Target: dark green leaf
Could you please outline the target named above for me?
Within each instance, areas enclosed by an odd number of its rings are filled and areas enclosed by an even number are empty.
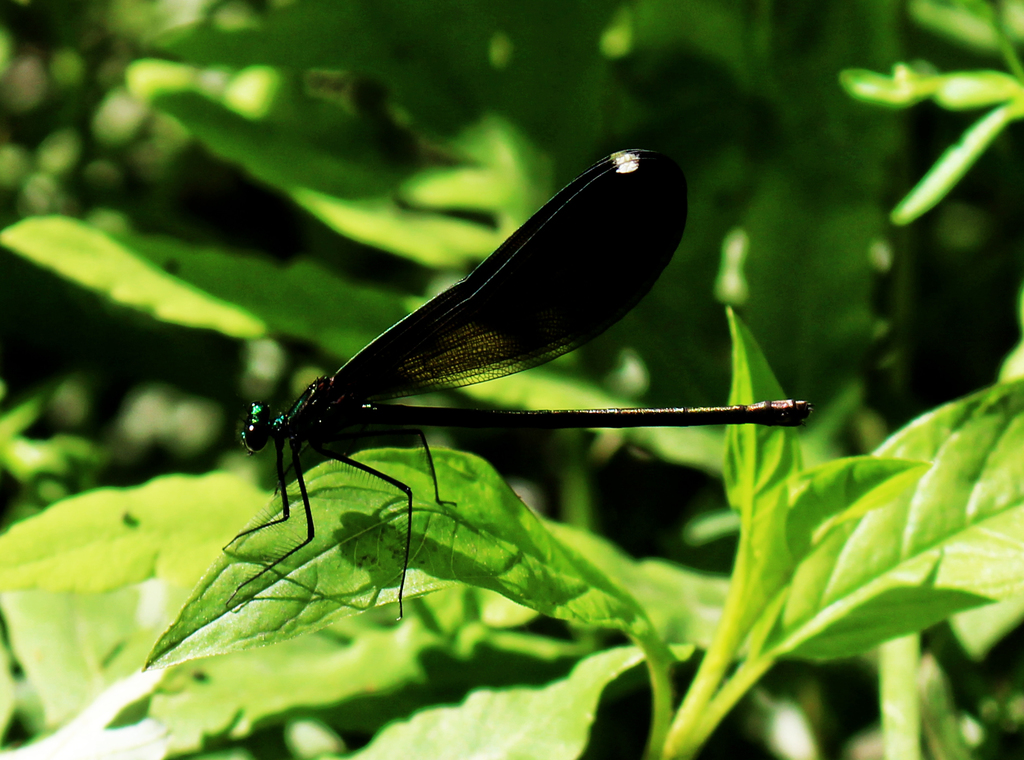
[[[542,146],[566,146],[559,153],[580,157],[580,146],[591,145],[600,121],[600,88],[608,62],[600,54],[599,40],[615,6],[612,2],[586,3],[579,0],[555,4],[532,0],[505,6],[467,2],[418,6],[360,0],[339,5],[329,0],[314,0],[269,11],[257,28],[228,31],[206,27],[183,31],[167,42],[168,50],[195,64],[241,67],[260,64],[295,70],[321,69],[355,73],[384,83],[395,103],[427,131],[452,135],[485,114],[494,112],[515,122]]]

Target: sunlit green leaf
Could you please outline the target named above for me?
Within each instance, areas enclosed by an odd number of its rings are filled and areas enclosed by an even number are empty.
[[[221,548],[258,509],[266,495],[226,472],[202,476],[172,475],[155,478],[142,486],[125,488],[100,488],[64,499],[36,516],[13,525],[0,538],[0,590],[37,589],[91,593],[119,588],[157,576],[183,587],[193,583]]]
[[[0,595],[0,603],[12,652],[42,706],[45,725],[51,728],[59,726],[81,711],[109,685],[119,679],[139,670],[158,632],[159,618],[148,621],[149,626],[139,624],[145,617],[144,609],[154,610],[160,593],[156,588],[130,588],[104,594],[73,594],[36,591],[7,592]]]
[[[741,542],[730,594],[741,594],[746,612],[735,622],[735,633],[748,630],[750,620],[759,614],[787,577],[792,562],[785,535],[790,483],[801,470],[801,455],[795,429],[752,425],[733,425],[728,428],[726,435],[725,481],[730,505],[739,512],[741,521]],[[751,403],[756,401],[785,398],[783,393],[756,341],[737,315],[730,309],[728,313],[733,345],[733,380],[729,398],[731,404]]]
[[[1005,127],[1011,122],[1024,116],[1024,99],[996,108],[969,128],[958,142],[946,150],[921,180],[893,210],[890,216],[894,224],[908,224],[935,206],[963,176]]]
[[[802,473],[787,523],[787,536],[790,549],[795,558],[802,557],[814,542],[820,540],[827,532],[843,522],[858,519],[872,510],[885,505],[919,480],[930,466],[927,462],[916,462],[899,459],[865,456],[835,460]]]
[[[1024,443],[1024,382],[994,387],[945,406],[911,423],[875,452],[880,456],[931,461],[932,466],[913,487],[858,520],[839,523],[815,546],[797,568],[781,623],[773,638],[780,651],[815,657],[844,656],[862,651],[890,638],[919,630],[958,611],[1024,592],[1024,561],[1018,547],[1024,536],[1024,462],[1018,454]]]
[[[517,758],[577,758],[586,747],[597,705],[603,690],[611,681],[643,660],[639,650],[628,646],[595,654],[579,663],[568,677],[541,688],[482,689],[473,692],[461,705],[424,710],[406,721],[393,724],[379,733],[367,747],[351,756],[360,760],[412,755],[418,758],[438,758],[490,756]]]
[[[940,88],[941,80],[937,77],[920,74],[912,68],[903,64],[896,64],[891,77],[860,69],[848,69],[840,72],[840,82],[850,95],[860,100],[873,103],[899,107],[912,105],[933,95]]]
[[[891,77],[860,69],[845,69],[840,75],[840,82],[851,96],[867,102],[898,107],[909,106],[931,97],[940,105],[951,110],[971,109],[995,105],[1024,95],[1021,83],[1005,72],[989,70],[960,72],[948,74],[923,73],[905,64],[896,64]]]
[[[986,107],[1024,96],[1024,86],[1016,79],[1008,74],[997,71],[977,71],[951,74],[941,77],[941,84],[934,96],[937,103],[942,106],[953,110]]]
[[[153,698],[149,714],[171,729],[171,748],[179,753],[200,749],[206,737],[226,735],[236,738],[248,736],[262,721],[297,710],[331,706],[360,695],[391,692],[406,682],[423,682],[427,678],[421,658],[428,647],[439,647],[439,639],[416,621],[389,628],[364,627],[351,641],[325,634],[315,634],[254,651],[235,653],[173,670]]]
[[[0,235],[0,242],[19,255],[115,302],[150,314],[160,320],[188,326],[209,328],[234,337],[252,338],[263,335],[266,329],[261,321],[242,309],[194,288],[155,266],[106,234],[68,217],[33,217],[6,228]]]
[[[343,200],[305,189],[295,189],[292,194],[297,202],[330,226],[354,240],[413,259],[425,265],[438,268],[462,266],[481,259],[500,245],[505,236],[475,223],[431,213],[426,213],[402,207],[390,199],[376,199],[360,201]]]
[[[381,480],[331,461],[307,472],[305,480],[316,527],[315,540],[268,572],[261,571],[304,538],[306,526],[300,514],[284,524],[249,534],[228,546],[194,591],[180,616],[154,648],[150,664],[163,666],[194,657],[239,650],[283,640],[318,629],[335,619],[397,600],[406,547],[406,501],[399,491]],[[384,449],[360,453],[359,460],[411,486],[415,496],[410,559],[404,594],[406,599],[457,583],[465,583],[496,591],[523,605],[555,617],[647,636],[651,626],[631,596],[569,547],[554,538],[490,467],[472,455],[446,450],[434,450],[440,496],[449,503],[434,503],[432,482],[417,451]],[[256,518],[251,527],[265,524],[280,507],[274,498],[268,511]],[[302,504],[297,491],[288,490],[292,505]]]

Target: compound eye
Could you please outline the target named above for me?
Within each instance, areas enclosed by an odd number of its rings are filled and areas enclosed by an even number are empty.
[[[270,410],[266,404],[259,402],[253,402],[241,435],[242,441],[250,453],[255,453],[261,450],[267,443],[270,433]]]

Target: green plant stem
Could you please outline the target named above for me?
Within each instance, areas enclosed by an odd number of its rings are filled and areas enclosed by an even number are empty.
[[[728,669],[733,662],[741,640],[745,633],[742,623],[749,610],[745,592],[748,565],[750,554],[748,543],[749,531],[742,531],[737,554],[737,561],[719,625],[714,638],[702,661],[679,710],[669,729],[662,756],[666,758],[688,758],[693,756],[700,747],[700,742],[693,739],[698,736],[707,737],[716,724],[711,724],[710,729],[704,726],[708,703],[712,700]]]
[[[1016,51],[1005,22],[1005,15],[1003,11],[1003,2],[998,2],[993,10],[993,25],[1000,50],[1010,71],[1020,82],[1024,85],[1024,67]]]
[[[745,661],[708,704],[705,709],[701,722],[692,734],[688,737],[693,754],[704,744],[724,717],[775,662],[774,657],[761,657]],[[692,755],[682,755],[687,758]]]
[[[712,646],[705,655],[681,707],[672,723],[667,736],[662,758],[690,758],[700,746],[691,739],[699,733],[705,733],[698,728],[703,721],[706,709],[732,661],[732,656],[720,647],[716,648],[713,641]]]
[[[916,633],[887,642],[880,647],[879,667],[883,730],[886,760],[917,760],[921,757],[920,742],[920,707],[917,681],[920,661],[920,639]]]
[[[656,635],[652,635],[635,641],[644,651],[652,689],[652,711],[651,726],[643,760],[656,760],[661,754],[661,750],[665,743],[672,714],[672,704],[673,698],[670,674],[674,659],[671,653]]]

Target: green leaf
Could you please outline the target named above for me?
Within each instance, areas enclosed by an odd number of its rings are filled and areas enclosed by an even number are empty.
[[[960,610],[1024,593],[1024,562],[1018,548],[1024,537],[1024,465],[1019,454],[1024,442],[1024,382],[996,386],[940,408],[912,422],[877,450],[877,456],[932,461],[932,466],[913,487],[856,520],[839,523],[811,549],[796,570],[782,618],[769,643],[780,652],[818,658],[846,656],[862,652],[890,638],[915,632]]]
[[[941,84],[934,96],[936,102],[947,109],[954,110],[977,108],[991,106],[1024,96],[1024,89],[1017,79],[1003,72],[997,71],[977,71],[973,72],[960,72],[941,76]]]
[[[593,534],[561,524],[549,523],[549,529],[562,541],[570,544],[595,566],[634,596],[654,625],[660,639],[671,644],[695,644],[703,648],[708,646],[720,619],[729,583],[727,578],[704,573],[659,559],[634,560],[612,543]]]
[[[390,198],[351,201],[300,188],[291,192],[295,201],[337,231],[354,240],[386,250],[434,268],[460,267],[483,258],[503,242],[505,236],[480,224],[437,214],[408,209]]]
[[[111,590],[157,576],[181,587],[193,584],[220,548],[237,532],[238,524],[257,511],[265,494],[228,473],[215,473],[203,476],[174,475],[158,477],[141,486],[125,488],[101,488],[64,499],[38,515],[15,524],[0,537],[0,590],[35,589],[88,593]]]
[[[383,481],[332,461],[307,472],[305,480],[316,529],[315,540],[268,572],[260,573],[270,562],[298,544],[306,534],[301,511],[285,524],[248,534],[230,545],[201,581],[178,618],[154,648],[149,665],[161,667],[187,659],[272,643],[316,630],[341,617],[397,600],[406,546],[406,503],[403,495]],[[420,452],[392,449],[361,452],[359,460],[411,486],[414,494],[412,549],[405,589],[406,599],[457,583],[464,583],[496,591],[520,604],[552,616],[588,625],[611,627],[644,637],[651,627],[634,599],[570,548],[553,537],[485,462],[471,455],[445,450],[433,451],[441,497],[457,506],[433,502],[433,485]],[[275,498],[250,527],[266,524],[280,509]],[[297,491],[288,490],[291,504],[302,505]]]
[[[81,711],[108,686],[117,680],[139,670],[159,628],[140,626],[139,621],[162,600],[160,589],[140,587],[99,594],[78,595],[38,591],[8,592],[0,595],[0,604],[13,654],[42,705],[46,726],[51,729],[63,724]]]
[[[233,739],[243,738],[269,719],[292,712],[328,707],[365,694],[388,694],[405,684],[427,681],[427,676],[421,659],[428,649],[440,647],[440,639],[415,619],[396,626],[381,628],[365,626],[350,640],[323,633],[299,638],[271,647],[213,658],[196,665],[173,669],[152,699],[149,715],[167,726],[172,736],[171,749],[177,753],[200,750],[206,737],[227,736]]]
[[[37,440],[24,437],[22,433],[35,424],[45,411],[52,398],[56,383],[51,383],[21,399],[19,403],[0,415],[0,466],[24,484],[41,475],[65,477],[77,469],[98,463],[99,456],[98,449],[92,442],[80,437],[64,434],[57,434],[45,440]]]
[[[898,64],[893,67],[893,73],[890,77],[862,69],[848,69],[840,72],[840,83],[852,97],[867,102],[897,107],[902,107],[912,105],[932,96],[940,88],[941,82],[938,77],[922,74],[904,64]]]
[[[793,556],[799,559],[830,530],[843,522],[860,518],[867,513],[888,503],[909,487],[916,483],[930,467],[930,463],[869,456],[861,456],[835,460],[802,473],[787,523],[787,540]]]
[[[329,0],[312,0],[271,10],[252,28],[227,31],[208,26],[183,30],[165,40],[170,52],[198,65],[233,66],[267,65],[295,71],[314,69],[357,73],[384,85],[396,106],[410,116],[415,127],[429,133],[451,136],[488,113],[497,113],[520,126],[534,142],[581,162],[600,132],[602,109],[601,88],[608,66],[598,44],[617,4],[606,0],[597,3],[578,0],[553,4],[537,0],[498,5],[478,2],[422,6],[359,0],[339,5]],[[507,56],[495,55],[498,47],[512,51]]]
[[[160,674],[146,673],[135,673],[110,686],[69,723],[54,733],[32,744],[9,754],[19,760],[49,760],[53,758],[89,757],[94,758],[161,758],[165,756],[167,742],[166,729],[152,718],[144,718],[135,723],[113,725],[118,717],[132,705],[141,701],[150,693],[160,680]]]
[[[5,734],[14,713],[15,703],[15,690],[16,686],[11,669],[10,657],[6,643],[0,641],[0,743],[2,743],[2,738]]]
[[[979,108],[1001,104],[967,130],[959,142],[947,149],[925,176],[897,206],[890,215],[892,223],[901,225],[909,223],[935,206],[965,174],[1001,131],[1011,122],[1024,116],[1024,86],[1014,77],[1003,72],[987,70],[940,75],[919,72],[904,64],[896,64],[891,78],[860,69],[843,71],[839,79],[848,93],[858,99],[890,106],[909,106],[931,96],[942,107],[952,110]]]
[[[1000,602],[986,605],[965,611],[952,616],[949,622],[952,629],[962,647],[973,660],[980,662],[986,657],[991,649],[1019,626],[1024,619],[1024,596],[1015,596]]]
[[[214,247],[197,247],[169,238],[125,233],[115,237],[159,267],[173,270],[178,278],[217,297],[237,304],[263,321],[271,332],[304,340],[336,356],[351,357],[378,335],[407,314],[403,298],[399,295],[351,283],[317,263],[299,258],[284,265],[262,256],[231,253]],[[309,308],[310,303],[316,303],[316,309]]]
[[[786,541],[786,520],[788,515],[790,482],[801,470],[801,456],[796,430],[789,428],[748,425],[732,425],[726,431],[725,483],[730,505],[740,513],[741,537],[730,593],[742,598],[745,612],[733,623],[736,635],[747,631],[750,621],[759,614],[785,582],[792,566],[792,559]],[[733,379],[729,399],[730,404],[752,403],[756,401],[785,398],[783,392],[752,335],[736,314],[729,308],[728,315],[733,344]]]
[[[907,12],[916,24],[952,42],[975,52],[984,53],[997,53],[1000,48],[992,6],[983,0],[959,0],[952,2],[945,0],[912,0],[908,3]]]
[[[892,211],[890,217],[894,224],[903,225],[908,224],[935,206],[966,173],[991,143],[1009,123],[1024,116],[1024,97],[1016,101],[996,108],[969,128],[958,142],[946,150],[926,174],[902,201]]]
[[[953,111],[991,106],[1022,97],[1024,89],[1015,78],[1001,71],[986,70],[945,74],[922,73],[905,64],[895,64],[891,78],[863,69],[844,70],[840,75],[840,82],[850,95],[862,101],[897,107],[909,106],[931,97],[941,106]]]
[[[336,106],[311,99],[288,89],[278,97],[277,108],[264,118],[254,119],[237,113],[231,106],[227,89],[211,90],[196,69],[179,65],[180,72],[168,73],[174,65],[164,61],[141,60],[129,65],[126,75],[130,87],[137,96],[149,99],[155,107],[173,116],[214,153],[243,167],[258,179],[286,191],[303,187],[342,198],[368,197],[386,192],[411,173],[414,166],[397,164],[383,151],[368,125]]]
[[[423,710],[407,721],[392,724],[380,732],[366,748],[349,756],[356,760],[413,756],[424,759],[457,757],[554,758],[569,759],[579,757],[587,746],[591,726],[602,691],[613,680],[643,660],[640,651],[632,647],[623,647],[598,653],[580,662],[567,677],[540,688],[479,689],[458,706]]]
[[[117,303],[147,313],[160,320],[186,326],[212,329],[233,337],[250,338],[262,336],[265,332],[264,323],[244,310],[199,291],[150,263],[106,234],[70,218],[56,216],[30,218],[6,228],[0,235],[0,243],[24,258]]]
[[[461,267],[490,253],[529,216],[547,196],[547,178],[532,147],[506,121],[492,116],[466,130],[451,144],[451,151],[472,165],[427,168],[413,176],[414,165],[399,167],[390,156],[381,153],[378,136],[342,108],[331,106],[297,93],[267,118],[258,120],[236,113],[226,94],[210,94],[195,69],[162,61],[141,61],[129,67],[128,78],[134,92],[175,117],[213,152],[245,168],[255,177],[280,190],[337,231],[364,244],[376,246],[430,267]],[[497,215],[498,228],[437,212],[473,210]]]
[[[548,166],[531,144],[508,121],[491,115],[466,129],[451,144],[451,150],[467,164],[449,167],[427,167],[406,180],[388,196],[369,199],[347,200],[304,189],[290,191],[294,200],[341,234],[368,245],[373,245],[430,267],[462,267],[485,257],[500,246],[548,197],[550,186]],[[449,213],[467,211],[487,214],[495,219],[497,226],[460,219]]]

